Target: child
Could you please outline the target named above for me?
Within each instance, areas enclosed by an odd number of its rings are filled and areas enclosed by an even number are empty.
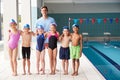
[[[59,56],[61,60],[62,58],[62,66],[64,71],[64,75],[68,75],[68,69],[69,61],[68,60],[70,59],[70,55],[69,44],[71,37],[69,33],[69,28],[66,26],[64,26],[63,29],[63,33],[59,38],[60,42],[61,40],[62,45],[61,45],[59,53],[60,53]]]
[[[10,29],[9,31],[9,35],[8,44],[8,48],[10,60],[10,62],[12,70],[12,74],[13,76],[17,76],[17,58],[18,44],[20,36],[20,32],[17,28],[17,24],[14,19],[11,19],[10,24],[11,31]]]
[[[54,75],[55,73],[56,67],[56,63],[57,49],[57,42],[59,35],[59,34],[56,30],[56,24],[52,23],[50,25],[50,31],[47,33],[49,42],[48,46],[48,50],[50,62],[50,71],[51,69],[50,75]]]
[[[73,26],[73,32],[75,32],[71,34],[72,38],[71,39],[72,42],[71,43],[72,46],[70,48],[70,56],[72,60],[73,71],[72,76],[77,76],[78,75],[79,63],[80,65],[79,60],[80,56],[81,58],[82,52],[82,35],[79,35],[78,30],[79,32],[79,26],[75,24],[73,24],[72,28]]]
[[[44,59],[45,55],[45,51],[44,42],[45,40],[44,29],[42,25],[38,25],[40,26],[37,26],[37,40],[36,51],[37,49],[36,53],[37,61],[37,66],[36,64],[37,68],[37,74],[39,74],[39,70],[41,64],[41,70],[40,71],[42,71],[41,75],[45,74],[45,57]]]
[[[28,74],[31,75],[30,68],[30,56],[31,52],[30,49],[32,36],[33,35],[35,34],[32,32],[30,32],[30,28],[29,24],[25,24],[22,32],[21,31],[22,41],[22,50],[23,64],[23,75],[27,74],[26,73],[25,66],[26,66],[26,62],[27,60],[28,70]]]

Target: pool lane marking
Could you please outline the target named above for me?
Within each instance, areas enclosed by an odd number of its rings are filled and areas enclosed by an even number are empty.
[[[118,64],[114,61],[108,57],[103,53],[94,47],[90,45],[90,47],[96,51],[106,59],[114,66],[120,71],[120,65]]]

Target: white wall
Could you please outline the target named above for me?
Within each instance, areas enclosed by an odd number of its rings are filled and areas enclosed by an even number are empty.
[[[1,0],[0,1],[0,41],[2,39],[2,35],[1,30],[2,32],[1,23]]]
[[[5,59],[8,59],[9,57],[7,49],[8,49],[8,43],[7,45],[8,41],[8,34],[7,34],[10,27],[9,26],[10,20],[13,19],[17,22],[18,22],[18,16],[17,18],[18,14],[18,4],[17,0],[4,0],[3,3],[4,3],[3,6],[3,11],[4,9],[3,14],[3,19],[4,33],[4,53]]]
[[[45,4],[44,3],[43,0],[31,0],[31,10],[32,14],[31,12],[32,16],[32,29],[34,32],[36,28],[35,25],[36,20],[37,22],[38,16],[39,18],[41,14],[40,11],[41,6]]]
[[[120,3],[84,3],[86,4],[82,3],[83,4],[75,3],[45,3],[46,6],[47,4],[49,11],[49,13],[115,13],[120,12]]]
[[[32,16],[31,13],[31,0],[21,0],[21,25],[23,28],[23,25],[28,24],[31,26],[31,16]],[[31,27],[31,28],[32,28],[33,27]]]

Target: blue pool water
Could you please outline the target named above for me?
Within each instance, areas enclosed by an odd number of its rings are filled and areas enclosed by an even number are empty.
[[[107,80],[120,80],[120,42],[117,41],[117,42],[112,41],[108,43],[96,42],[88,42],[87,45],[88,48],[83,48],[83,52],[85,55],[92,63],[98,70],[106,79]]]

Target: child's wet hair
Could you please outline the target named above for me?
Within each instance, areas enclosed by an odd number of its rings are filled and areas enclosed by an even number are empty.
[[[51,23],[50,26],[54,26],[56,29],[57,25],[56,23],[55,23]]]

